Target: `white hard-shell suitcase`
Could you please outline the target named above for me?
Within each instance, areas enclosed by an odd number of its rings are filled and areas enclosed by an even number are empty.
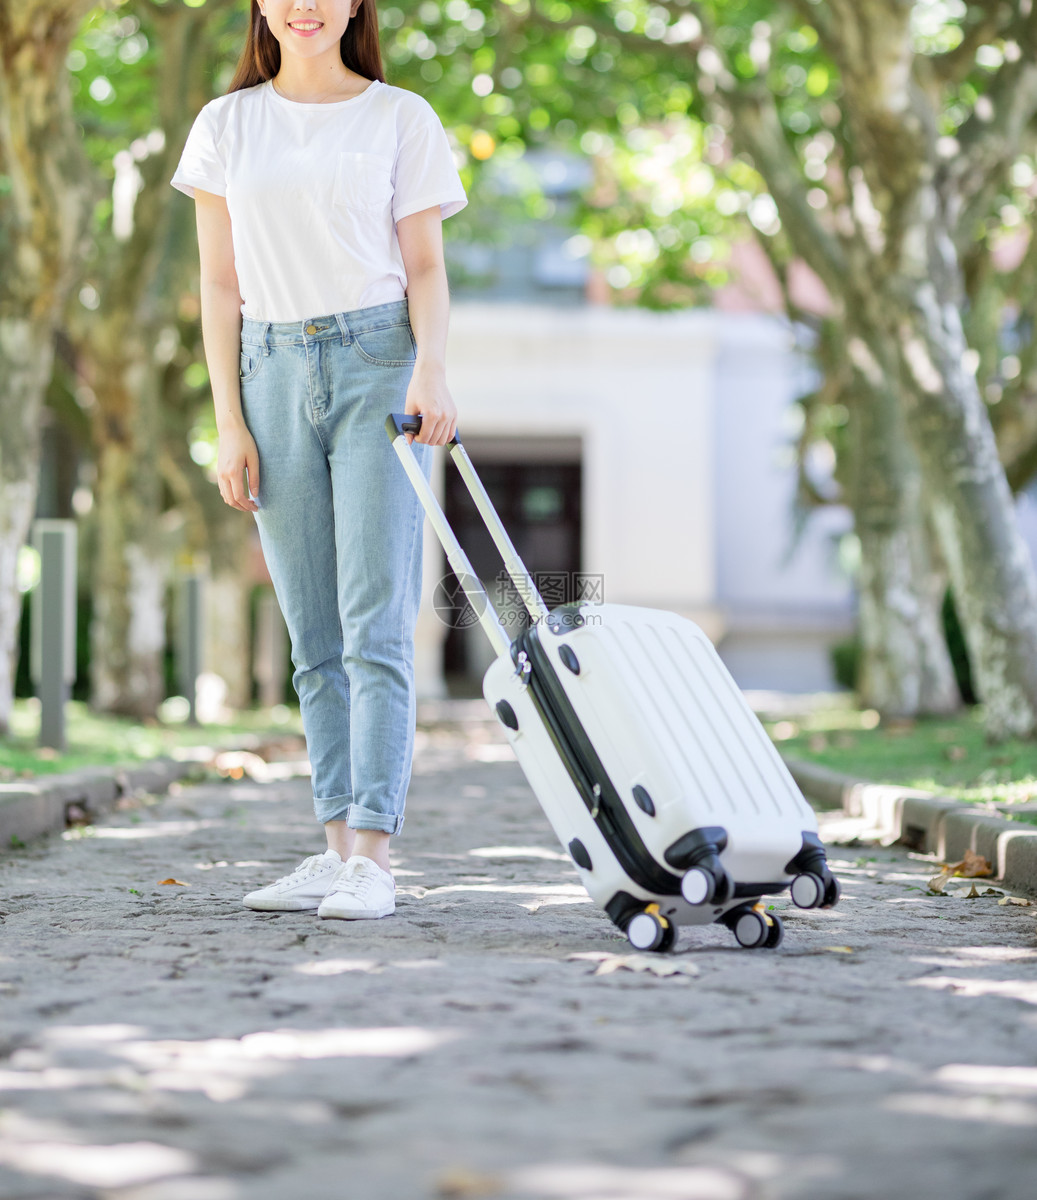
[[[450,564],[498,654],[484,676],[483,690],[561,843],[567,848],[590,895],[639,950],[669,950],[679,925],[724,922],[744,947],[777,946],[783,937],[780,919],[767,911],[761,898],[788,890],[798,907],[830,907],[839,900],[839,884],[827,867],[815,816],[708,639],[694,623],[673,613],[627,605],[580,603],[547,610],[498,517],[458,437],[449,450],[530,613],[531,625],[513,642],[507,637],[403,435],[420,429],[419,417],[392,415],[386,429],[444,547]]]

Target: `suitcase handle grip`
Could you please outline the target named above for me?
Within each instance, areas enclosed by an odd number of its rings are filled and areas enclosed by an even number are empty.
[[[422,422],[422,414],[412,414],[392,413],[387,420],[387,427],[391,438],[402,434],[411,433],[416,435],[420,433]],[[461,444],[461,440],[459,430],[455,430],[454,438],[447,444],[452,446]]]

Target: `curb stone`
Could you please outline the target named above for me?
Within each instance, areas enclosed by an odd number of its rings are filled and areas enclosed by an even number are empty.
[[[1037,893],[1037,827],[1010,820],[988,810],[923,791],[895,785],[878,784],[832,770],[820,765],[790,758],[784,760],[796,782],[807,797],[829,807],[840,808],[849,816],[863,819],[869,825],[868,833],[888,845],[898,842],[920,852],[935,854],[941,861],[950,862],[963,858],[966,848],[986,857],[1006,888]]]
[[[0,853],[42,835],[63,831],[69,824],[69,810],[75,805],[92,816],[110,810],[118,799],[142,790],[154,793],[166,791],[170,784],[183,778],[197,769],[197,764],[163,758],[130,766],[88,767],[71,772],[0,784]]]

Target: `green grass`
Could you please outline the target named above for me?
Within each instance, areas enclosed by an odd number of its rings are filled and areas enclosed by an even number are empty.
[[[815,710],[803,715],[770,719],[763,713],[765,725],[784,756],[818,763],[837,771],[879,783],[900,784],[971,802],[1008,805],[1037,801],[1037,743],[1017,740],[988,745],[983,732],[981,711],[973,708],[952,719],[930,719],[882,725],[875,711],[834,707]]]
[[[84,703],[69,702],[66,715],[67,751],[61,754],[36,746],[39,729],[38,705],[29,699],[16,702],[12,716],[10,736],[0,739],[0,782],[10,782],[20,778],[71,771],[84,766],[127,764],[172,755],[178,750],[210,748],[214,751],[240,747],[242,739],[254,735],[302,734],[298,710],[253,710],[235,713],[230,723],[200,726],[158,721],[148,724],[91,713]]]

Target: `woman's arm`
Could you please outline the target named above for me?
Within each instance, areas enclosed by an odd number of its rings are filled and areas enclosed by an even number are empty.
[[[214,403],[219,440],[217,474],[220,493],[227,504],[243,511],[256,512],[258,507],[248,496],[259,494],[259,470],[258,451],[243,418],[240,398],[241,300],[234,262],[230,217],[224,197],[196,188],[196,213],[201,273],[200,295],[203,341]]]
[[[411,325],[417,346],[415,367],[407,394],[405,410],[408,414],[421,413],[423,418],[418,442],[433,445],[445,445],[453,438],[457,425],[457,411],[446,384],[445,361],[449,306],[449,295],[443,255],[441,210],[438,205],[402,218],[397,224],[397,235],[408,279],[406,291]]]

